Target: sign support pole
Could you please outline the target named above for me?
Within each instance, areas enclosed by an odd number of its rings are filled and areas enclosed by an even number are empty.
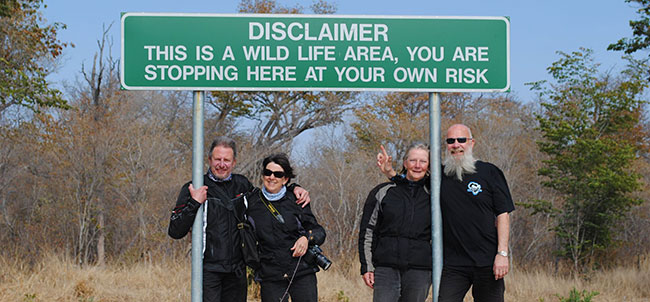
[[[199,188],[203,186],[203,157],[204,135],[203,127],[204,121],[204,102],[205,92],[201,91],[193,91],[193,140],[192,177],[192,184],[194,188]],[[202,265],[203,251],[203,217],[204,203],[199,208],[192,227],[192,246],[191,250],[192,262],[191,285],[191,302],[202,302],[202,276],[203,269]]]
[[[441,171],[440,156],[441,152],[440,147],[440,140],[441,136],[440,125],[440,102],[438,92],[429,93],[429,108],[430,140],[430,165],[431,197],[432,245],[433,246],[432,253],[433,266],[432,275],[432,292],[433,302],[438,302],[439,287],[441,276],[443,259],[442,242],[442,222],[440,204],[440,195]]]

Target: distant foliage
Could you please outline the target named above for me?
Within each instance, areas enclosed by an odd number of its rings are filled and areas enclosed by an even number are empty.
[[[377,152],[380,144],[384,144],[387,149],[395,152],[395,163],[401,164],[401,158],[405,149],[414,141],[420,141],[428,143],[429,113],[428,108],[429,100],[427,94],[406,93],[394,92],[396,93],[378,94],[372,95],[372,101],[365,105],[357,107],[354,111],[356,121],[351,124],[354,131],[354,139],[362,150],[373,153]]]
[[[543,110],[537,117],[543,137],[538,143],[540,150],[548,156],[538,173],[547,178],[544,185],[555,190],[563,200],[555,204],[539,201],[537,209],[554,213],[557,225],[554,230],[561,246],[560,255],[572,260],[575,268],[588,263],[598,263],[600,256],[617,243],[612,239],[616,223],[633,207],[643,201],[630,194],[640,189],[639,176],[631,167],[648,136],[639,124],[644,102],[642,95],[647,83],[641,76],[645,67],[642,63],[630,61],[630,67],[619,77],[600,75],[588,49],[581,49],[570,54],[560,52],[561,58],[547,69],[556,81],[551,84],[543,82],[536,83],[534,87],[543,99]]]
[[[21,106],[38,112],[40,106],[68,108],[67,102],[63,99],[59,90],[50,87],[45,78],[51,71],[53,60],[59,56],[66,45],[57,39],[58,30],[65,28],[64,24],[56,23],[46,26],[42,25],[44,21],[39,12],[44,0],[9,0],[0,2],[0,114],[6,109],[13,105]]]
[[[630,20],[629,24],[632,30],[633,38],[622,38],[618,41],[609,45],[608,50],[624,51],[626,54],[630,54],[640,50],[647,49],[650,45],[650,0],[625,0],[626,3],[632,3],[638,5],[637,13],[639,14],[639,20]]]

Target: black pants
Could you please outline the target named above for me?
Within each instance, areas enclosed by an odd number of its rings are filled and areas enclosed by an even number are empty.
[[[462,302],[471,285],[472,289],[472,294],[475,302],[504,302],[504,296],[505,286],[503,278],[498,280],[494,280],[493,267],[453,267],[443,266],[440,285],[439,296],[439,302]]]
[[[203,302],[246,302],[247,294],[247,282],[245,274],[211,272],[203,270]]]
[[[289,287],[289,292],[281,302],[287,302],[290,295],[292,302],[318,302],[317,281],[315,272],[311,274],[295,277],[290,286],[288,280],[274,281],[261,281],[261,302],[279,302],[287,289]]]
[[[401,270],[389,267],[376,267],[374,273],[375,280],[373,294],[373,302],[423,302],[427,298],[432,281],[432,270],[421,270],[413,269]]]

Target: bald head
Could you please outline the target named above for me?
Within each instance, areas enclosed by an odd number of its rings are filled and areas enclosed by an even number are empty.
[[[474,145],[474,140],[472,137],[470,128],[462,124],[454,124],[447,130],[446,147],[447,147],[443,164],[445,174],[449,176],[456,176],[458,180],[462,181],[463,174],[475,173],[475,159],[472,154],[472,150]]]
[[[447,135],[448,138],[453,137],[458,137],[460,136],[455,136],[455,134],[459,134],[463,137],[472,138],[471,131],[469,127],[463,124],[454,124],[448,128]],[[452,134],[450,137],[450,133]]]
[[[455,124],[448,128],[446,142],[447,149],[453,156],[458,158],[464,154],[466,150],[471,150],[474,145],[474,141],[472,137],[470,128],[465,125],[461,124]]]

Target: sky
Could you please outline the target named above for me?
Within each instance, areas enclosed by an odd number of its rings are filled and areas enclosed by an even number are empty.
[[[328,1],[337,5],[337,14],[346,15],[436,16],[505,16],[510,18],[511,34],[510,38],[511,90],[522,102],[535,101],[534,95],[525,83],[549,79],[546,68],[560,58],[556,51],[571,52],[583,47],[592,49],[597,62],[601,63],[603,70],[619,70],[626,64],[621,58],[622,52],[606,51],[607,46],[621,38],[632,36],[628,21],[638,19],[635,7],[622,0],[459,0],[450,1],[430,0],[401,0],[397,1],[379,0]],[[110,36],[113,40],[112,54],[115,59],[120,57],[120,12],[220,13],[225,14],[237,13],[238,0],[192,0],[180,1],[158,0],[56,0],[44,0],[47,7],[42,11],[48,23],[59,22],[67,25],[67,29],[60,31],[58,36],[61,41],[73,43],[75,47],[65,48],[58,70],[48,78],[61,88],[64,82],[71,84],[82,79],[80,71],[82,62],[89,66],[97,49],[97,40],[101,38],[103,27],[111,25]],[[277,0],[279,4],[291,6],[298,4],[308,9],[311,1]]]

